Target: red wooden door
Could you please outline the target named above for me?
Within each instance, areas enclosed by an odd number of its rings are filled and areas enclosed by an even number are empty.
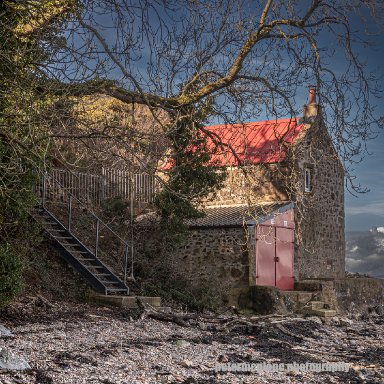
[[[275,255],[275,228],[271,226],[265,226],[261,225],[257,226],[256,255],[256,285],[275,286],[275,263],[274,259]]]
[[[275,227],[276,233],[276,257],[275,261],[276,273],[276,287],[283,290],[288,290],[293,289],[294,285],[294,276],[293,266],[294,244],[294,230],[291,228],[285,228]]]
[[[258,225],[256,231],[256,285],[273,286],[283,290],[289,290],[294,288],[294,272],[293,268],[294,246],[294,223],[286,220],[282,222],[285,226],[281,228],[279,220],[272,220],[267,225]]]

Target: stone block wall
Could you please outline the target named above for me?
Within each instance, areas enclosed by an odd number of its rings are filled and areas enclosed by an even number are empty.
[[[294,175],[292,179],[292,199],[296,204],[296,238],[295,261],[296,276],[297,280],[316,278],[343,278],[345,271],[345,244],[344,221],[344,170],[331,141],[325,127],[320,124],[308,131],[304,140],[293,155],[293,161],[295,165]],[[312,192],[304,192],[304,168],[310,168],[312,175]]]
[[[339,279],[335,281],[335,288],[338,305],[340,311],[349,311],[347,312],[355,311],[359,312],[367,310],[367,308],[384,304],[384,279],[370,278],[345,278],[343,279]]]
[[[288,197],[286,190],[286,169],[285,165],[277,164],[256,164],[258,165],[246,166],[242,168],[228,167],[228,177],[224,183],[224,187],[217,191],[215,195],[207,198],[203,204],[207,206],[222,205],[248,204],[252,205],[262,202],[287,201]]]
[[[181,266],[185,272],[187,280],[193,281],[198,280],[205,286],[211,286],[213,290],[222,287],[224,295],[224,299],[231,303],[239,288],[247,288],[249,285],[249,259],[247,246],[244,229],[240,227],[238,228],[225,228],[199,229],[191,230],[184,245],[180,247],[177,251]]]
[[[249,286],[249,255],[245,230],[241,227],[235,228],[208,228],[194,229],[189,231],[184,242],[168,251],[161,250],[158,241],[153,237],[147,237],[138,247],[136,259],[140,260],[143,254],[159,255],[163,260],[167,260],[177,274],[185,280],[186,287],[200,285],[211,290],[221,297],[223,301],[229,305],[237,305],[238,296],[242,290],[247,290]]]

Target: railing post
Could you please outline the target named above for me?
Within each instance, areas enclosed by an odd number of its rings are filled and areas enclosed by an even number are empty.
[[[126,284],[127,276],[128,261],[129,247],[128,243],[126,244],[125,253],[125,258],[124,275],[124,284]]]
[[[98,251],[99,235],[99,226],[100,222],[99,218],[97,218],[96,223],[96,233],[95,250],[95,256],[97,259],[98,255]]]
[[[100,182],[99,189],[100,187],[99,196],[99,204],[101,204],[106,198],[106,183],[107,185],[106,178],[106,170],[103,166],[102,169],[102,174],[100,178],[99,176],[99,184]]]
[[[42,184],[42,190],[41,203],[41,207],[44,208],[45,202],[46,186],[46,172],[43,173]]]
[[[68,231],[71,232],[71,225],[72,209],[72,196],[69,192],[68,197]]]

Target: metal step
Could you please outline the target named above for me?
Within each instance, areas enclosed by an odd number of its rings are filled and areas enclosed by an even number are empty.
[[[66,247],[71,248],[76,248],[74,247],[81,248],[82,248],[82,245],[81,245],[77,243],[72,243],[74,244],[68,243],[67,242]],[[78,250],[73,250],[74,253],[79,252]],[[82,251],[88,253],[90,252],[87,251]]]
[[[118,282],[116,282],[104,280],[100,280],[100,282],[104,284],[114,285],[121,284]]]
[[[86,251],[74,250],[76,251],[70,251],[74,254],[88,254],[90,253]]]
[[[128,290],[123,289],[111,288],[106,289],[109,291],[107,292],[125,292]]]
[[[82,244],[80,238],[79,240],[68,231],[62,224],[46,211],[40,209],[32,211],[31,216],[42,225],[46,232],[50,235],[51,243],[59,252],[61,256],[79,272],[93,287],[97,291],[101,293],[115,293],[128,294],[129,290],[121,280],[89,250]]]

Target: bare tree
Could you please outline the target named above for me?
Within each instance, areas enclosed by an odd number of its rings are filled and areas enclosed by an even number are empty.
[[[261,115],[271,118],[297,115],[297,100],[303,86],[312,83],[317,85],[324,116],[335,146],[346,165],[359,160],[365,151],[364,142],[372,136],[381,124],[372,107],[372,98],[380,94],[375,78],[366,72],[358,54],[359,48],[365,41],[362,27],[355,31],[355,25],[366,23],[362,16],[369,17],[370,30],[382,9],[382,2],[355,0],[351,2],[318,0],[308,2],[268,0],[262,2],[240,1],[198,1],[80,0],[72,20],[67,23],[54,55],[39,68],[40,89],[63,97],[74,96],[79,103],[88,95],[107,95],[133,108],[138,104],[147,106],[158,126],[152,137],[161,134],[169,140],[173,165],[168,184],[173,193],[162,196],[162,212],[172,216],[175,212],[164,207],[167,203],[182,202],[184,207],[193,205],[222,181],[207,170],[210,155],[204,145],[204,138],[208,136],[220,147],[227,146],[221,138],[203,129],[208,120],[232,123],[256,119]],[[139,135],[133,138],[126,134],[127,127],[110,123],[96,125],[85,133],[93,139],[114,140],[127,149],[127,153],[138,155],[131,143],[134,138],[139,143],[143,138]],[[188,152],[192,146],[201,148],[200,154]],[[168,115],[166,119],[159,118],[158,110]],[[62,125],[63,131],[52,136],[69,134]],[[358,185],[348,184],[357,189]],[[352,175],[347,179],[352,183]]]

